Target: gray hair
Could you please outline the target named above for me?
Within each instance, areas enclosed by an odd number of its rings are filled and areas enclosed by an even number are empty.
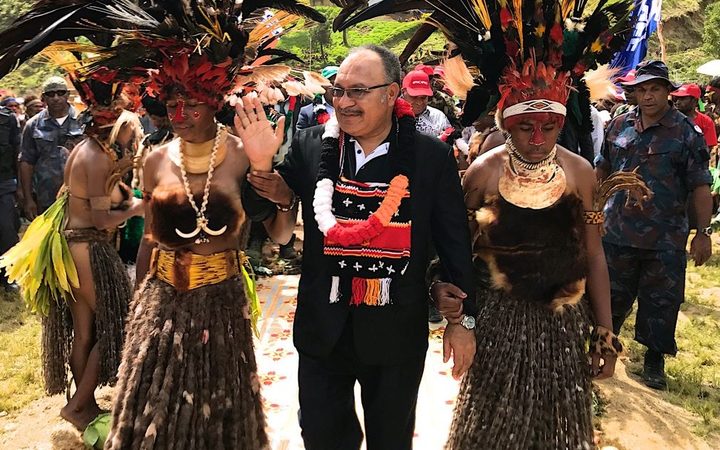
[[[372,44],[352,48],[348,56],[348,57],[363,51],[370,51],[376,53],[380,58],[382,62],[385,74],[386,82],[391,83],[396,83],[401,85],[402,79],[402,72],[400,62],[397,56],[390,50],[388,48]]]

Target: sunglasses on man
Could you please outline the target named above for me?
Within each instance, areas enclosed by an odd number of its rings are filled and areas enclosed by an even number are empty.
[[[331,94],[334,98],[340,98],[346,95],[351,99],[360,99],[372,90],[388,86],[393,83],[388,83],[369,87],[345,88],[335,87],[330,88]]]
[[[47,91],[42,94],[46,97],[50,97],[59,96],[61,97],[64,96],[69,92],[66,90],[55,90],[51,91]]]

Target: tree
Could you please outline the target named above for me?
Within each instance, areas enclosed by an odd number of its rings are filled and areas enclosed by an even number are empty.
[[[703,40],[705,52],[713,57],[720,58],[720,3],[715,2],[706,9]]]
[[[327,22],[317,25],[311,30],[312,42],[319,44],[320,49],[320,58],[324,64],[327,60],[325,49],[327,46],[331,45],[331,35],[330,24]]]

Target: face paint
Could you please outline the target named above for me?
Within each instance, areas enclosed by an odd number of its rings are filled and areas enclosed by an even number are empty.
[[[175,114],[173,117],[173,122],[181,123],[185,121],[184,106],[184,100],[182,99],[178,99]]]
[[[200,117],[200,113],[198,111],[194,111],[196,112],[193,112],[193,118],[195,119],[199,119]]]
[[[529,143],[531,145],[539,146],[545,144],[545,140],[544,135],[542,129],[542,125],[536,124],[533,128],[532,134],[530,138]]]

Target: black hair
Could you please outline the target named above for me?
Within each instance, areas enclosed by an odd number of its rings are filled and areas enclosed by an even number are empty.
[[[402,71],[399,59],[393,52],[385,47],[372,44],[368,44],[352,49],[349,55],[352,55],[361,51],[368,50],[377,54],[380,58],[383,64],[386,80],[387,82],[401,85],[402,79]]]

